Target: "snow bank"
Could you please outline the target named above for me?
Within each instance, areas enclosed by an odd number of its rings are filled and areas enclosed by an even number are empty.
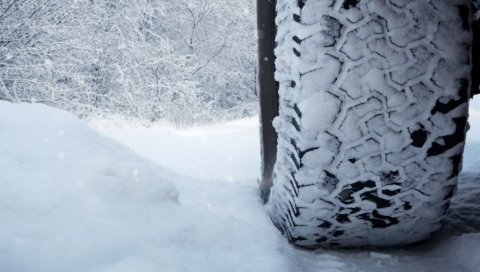
[[[470,128],[467,134],[466,144],[464,153],[463,170],[465,172],[480,172],[479,165],[480,167],[480,95],[476,95],[470,102],[469,117],[469,122]],[[477,182],[480,183],[480,181]]]
[[[414,271],[449,272],[454,271],[477,272],[480,263],[480,176],[477,165],[462,175],[459,190],[453,201],[443,232],[420,246],[397,249],[345,250],[323,250],[309,252],[292,248],[272,225],[264,210],[259,197],[255,177],[258,172],[258,121],[251,119],[215,126],[178,130],[171,128],[102,128],[134,150],[149,155],[158,163],[166,162],[173,167],[193,176],[201,175],[204,179],[194,179],[172,173],[141,157],[113,140],[100,135],[71,115],[42,105],[0,103],[0,271],[11,272],[86,272],[90,271],[113,272],[175,271],[304,272],[381,272]],[[468,143],[465,164],[480,157],[480,150]],[[205,171],[188,167],[197,160],[203,160]]]
[[[175,128],[171,124],[157,123],[148,128],[138,123],[127,123],[123,122],[112,123],[101,120],[92,120],[91,125],[104,134],[114,138],[127,145],[138,153],[175,172],[204,180],[220,180],[232,182],[238,181],[253,180],[260,176],[260,137],[258,116],[229,122],[221,124],[187,128]]]
[[[0,271],[30,272],[81,271],[288,271],[284,259],[278,249],[283,240],[272,228],[265,217],[253,224],[231,216],[225,216],[202,208],[187,208],[179,204],[177,191],[171,180],[187,182],[184,179],[140,157],[115,141],[102,136],[71,115],[42,105],[0,103],[0,196]],[[261,210],[260,200],[253,199],[251,205]]]
[[[139,153],[161,164],[177,170],[184,174],[196,177],[202,177],[203,181],[176,181],[180,193],[180,200],[185,206],[198,207],[216,213],[237,218],[255,225],[271,226],[261,206],[256,204],[258,200],[256,179],[259,166],[258,119],[253,118],[219,125],[184,129],[176,129],[170,126],[160,126],[146,129],[134,124],[126,126],[119,124],[113,126],[95,121],[95,126],[102,132],[120,141]],[[390,249],[330,251],[322,250],[315,252],[307,252],[291,248],[288,244],[282,244],[281,251],[290,270],[303,272],[336,271],[401,272],[405,271],[446,272],[456,271],[475,272],[480,265],[478,260],[480,232],[480,175],[474,162],[480,158],[480,149],[470,142],[466,148],[465,165],[470,165],[470,170],[478,173],[463,174],[460,183],[460,189],[454,198],[444,231],[421,245],[398,249]],[[160,152],[177,152],[172,156],[166,156]],[[473,118],[472,127],[480,125]],[[266,256],[277,253],[261,252]],[[193,165],[203,165],[194,169]]]
[[[476,95],[470,102],[469,116],[469,120],[470,128],[467,134],[467,143],[480,143],[480,95]]]

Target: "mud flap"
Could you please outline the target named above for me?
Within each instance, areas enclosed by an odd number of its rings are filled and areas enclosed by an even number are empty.
[[[257,13],[258,19],[257,23],[258,37],[258,74],[257,72],[258,83],[257,87],[259,92],[260,104],[261,139],[262,171],[260,185],[260,192],[265,203],[267,202],[273,179],[273,169],[275,164],[277,152],[277,135],[272,123],[273,119],[278,115],[278,82],[274,80],[275,63],[275,56],[274,54],[276,29],[275,24],[275,10],[276,0],[257,0]]]
[[[473,25],[473,44],[472,57],[473,61],[472,78],[472,88],[471,97],[480,93],[480,11],[477,11]]]

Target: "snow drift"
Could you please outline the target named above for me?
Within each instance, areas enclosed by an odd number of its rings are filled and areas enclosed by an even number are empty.
[[[471,167],[469,173],[462,174],[458,194],[452,199],[452,205],[444,231],[426,243],[410,248],[395,249],[305,252],[291,247],[277,231],[266,215],[258,195],[256,182],[252,177],[258,173],[257,165],[249,163],[258,160],[258,134],[257,120],[248,120],[251,124],[222,125],[185,130],[164,129],[156,130],[130,128],[125,135],[120,129],[104,130],[139,153],[152,158],[156,162],[169,160],[169,166],[203,178],[195,179],[175,174],[138,155],[116,141],[101,135],[70,114],[41,105],[29,104],[12,104],[0,101],[0,271],[28,272],[125,271],[131,272],[160,271],[319,272],[340,272],[421,271],[444,272],[457,271],[474,272],[480,265],[480,197],[478,167]],[[194,162],[190,157],[212,162],[211,166],[201,165],[204,171],[181,165]],[[480,156],[473,144],[467,146],[465,164]],[[234,179],[226,178],[225,166],[232,170]],[[170,146],[163,152],[179,152],[173,156],[162,152],[166,140]],[[219,160],[217,156],[237,158],[235,165],[227,159]],[[189,150],[195,143],[203,144],[201,148]]]
[[[244,222],[230,216],[220,216],[200,210],[192,211],[179,204],[177,190],[171,181],[184,179],[143,158],[113,140],[102,136],[70,114],[40,105],[0,103],[0,174],[0,220],[2,228],[0,235],[0,271],[49,271],[259,271],[282,271],[282,258],[264,258],[260,252],[278,252],[276,235],[265,223],[258,226]]]

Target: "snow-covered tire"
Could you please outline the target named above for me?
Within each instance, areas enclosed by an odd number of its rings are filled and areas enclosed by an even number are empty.
[[[439,227],[457,183],[457,177],[460,170],[466,130],[471,81],[471,0],[277,0],[276,71],[275,77],[279,84],[279,116],[273,121],[278,135],[278,150],[273,182],[267,209],[275,225],[296,245],[308,248],[324,247],[377,246],[403,245],[425,239]]]

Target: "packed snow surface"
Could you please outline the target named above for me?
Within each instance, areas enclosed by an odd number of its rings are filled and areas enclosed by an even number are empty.
[[[67,113],[41,105],[15,104],[0,101],[0,208],[0,271],[13,272],[136,271],[261,271],[292,272],[329,271],[344,272],[365,271],[458,271],[475,272],[480,266],[480,169],[468,163],[480,158],[480,139],[471,136],[466,149],[465,170],[444,230],[426,243],[399,249],[327,250],[309,252],[291,247],[268,220],[257,191],[257,179],[259,172],[259,150],[258,121],[252,118],[221,125],[186,129],[177,129],[166,126],[143,128],[131,124],[113,125],[109,122],[94,122],[93,125],[99,132]],[[480,118],[472,111],[472,131],[478,128]],[[116,138],[119,142],[101,134]]]

